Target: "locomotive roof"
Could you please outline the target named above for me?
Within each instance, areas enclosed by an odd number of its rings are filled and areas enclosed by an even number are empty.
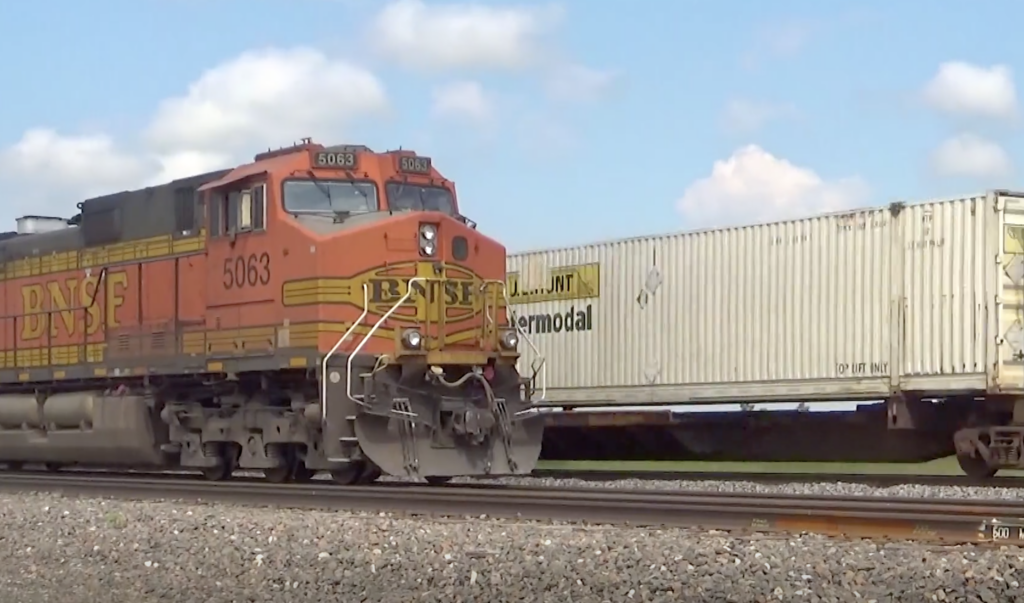
[[[195,192],[218,187],[266,172],[285,170],[312,149],[343,148],[372,153],[371,149],[362,145],[336,145],[329,148],[305,138],[302,143],[257,154],[252,163],[177,179],[160,185],[108,194],[87,199],[77,204],[80,213],[65,221],[67,228],[21,235],[18,231],[0,232],[0,263],[24,258],[37,257],[99,245],[106,245],[173,234],[176,226],[175,199],[180,196],[194,197]]]
[[[175,180],[160,185],[90,198],[77,204],[81,213],[67,221],[68,227],[46,232],[23,234],[12,232],[0,234],[0,263],[13,260],[76,250],[88,246],[114,244],[129,240],[136,240],[172,234],[175,230],[176,221],[174,198],[187,194],[191,198],[201,185],[226,175],[231,170],[218,170]]]

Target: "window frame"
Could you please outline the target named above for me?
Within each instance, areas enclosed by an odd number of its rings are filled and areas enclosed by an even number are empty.
[[[301,210],[289,210],[286,205],[286,195],[285,188],[289,182],[305,182],[312,183],[319,182],[323,184],[336,184],[340,183],[347,184],[368,184],[374,187],[376,207],[368,213],[374,213],[385,211],[381,208],[382,192],[379,182],[371,178],[316,178],[290,177],[282,180],[278,189],[280,196],[279,204],[282,211],[292,216],[314,213]]]
[[[449,212],[439,212],[454,217],[459,216],[458,206],[454,190],[431,182],[425,183],[410,181],[406,181],[391,179],[384,182],[384,189],[387,200],[388,211],[407,211],[405,210],[396,210],[392,208],[390,191],[389,193],[388,189],[390,185],[410,186],[428,189],[442,190],[446,192],[450,195],[451,205]],[[430,210],[420,209],[414,211],[438,211],[436,210]]]
[[[259,233],[267,231],[268,213],[266,194],[269,185],[264,181],[238,186],[229,186],[209,191],[206,216],[206,222],[211,238],[236,236],[242,234]],[[243,221],[245,215],[248,219]]]

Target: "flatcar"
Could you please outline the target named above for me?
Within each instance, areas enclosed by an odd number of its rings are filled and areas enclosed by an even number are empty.
[[[33,463],[55,470],[68,467],[192,469],[212,480],[225,480],[234,472],[258,470],[271,482],[305,481],[324,471],[340,484],[370,483],[384,473],[443,482],[454,476],[530,473],[540,454],[544,420],[536,408],[544,362],[534,362],[529,375],[520,374],[516,364],[525,333],[507,318],[506,249],[459,212],[455,188],[426,157],[407,150],[376,152],[363,145],[324,146],[305,138],[300,144],[261,153],[246,165],[83,201],[72,219],[28,215],[18,220],[18,230],[0,235],[0,459],[11,471]]]

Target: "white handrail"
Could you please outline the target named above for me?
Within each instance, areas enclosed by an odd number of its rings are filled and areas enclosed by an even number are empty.
[[[544,357],[523,328],[521,328],[514,313],[511,309],[512,306],[503,282],[502,292],[506,305],[506,318],[523,340],[527,342],[534,354],[535,358],[540,360],[541,384],[541,395],[539,401],[543,401],[546,397],[547,382],[546,375],[546,358]]]
[[[522,327],[518,323],[515,317],[514,313],[511,309],[512,305],[508,296],[506,282],[501,280],[491,279],[483,282],[481,286],[481,294],[486,301],[487,295],[487,288],[488,284],[495,284],[499,285],[502,296],[506,304],[506,319],[512,327],[529,346],[533,352],[536,360],[540,360],[541,392],[540,401],[543,401],[546,397],[547,382],[546,377],[546,359],[540,352],[538,348]],[[498,326],[496,315],[492,317],[490,314],[485,312],[484,319],[490,321],[497,330]],[[533,369],[536,373],[539,369]]]
[[[378,328],[394,313],[397,308],[403,304],[413,294],[413,285],[415,282],[426,283],[426,277],[415,277],[409,280],[406,293],[377,321],[353,352],[350,354],[347,366],[347,375],[348,379],[347,388],[347,394],[350,399],[358,404],[361,401],[357,399],[352,395],[352,366],[356,356],[375,333]]]
[[[363,286],[364,299],[363,312],[348,330],[343,335],[323,358],[321,379],[322,383],[321,400],[321,421],[322,425],[326,424],[327,411],[328,371],[328,361],[361,323],[368,313],[368,284],[364,283]]]

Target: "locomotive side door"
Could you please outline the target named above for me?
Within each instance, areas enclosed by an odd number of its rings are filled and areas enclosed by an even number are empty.
[[[269,251],[266,244],[266,179],[241,178],[231,181],[217,181],[207,191],[207,331],[207,356],[236,356],[266,348],[272,341],[250,341],[241,330],[262,325],[254,314],[264,302],[273,301]]]

